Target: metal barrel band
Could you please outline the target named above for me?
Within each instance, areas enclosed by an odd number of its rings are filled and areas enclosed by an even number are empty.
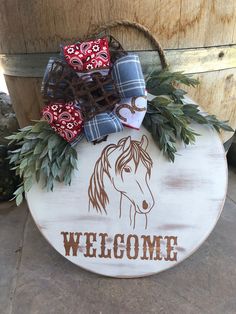
[[[223,46],[194,48],[176,49],[165,49],[165,54],[169,62],[171,71],[182,71],[186,73],[200,73],[223,70],[232,68],[236,68],[236,45]],[[53,56],[58,56],[59,52],[52,52],[48,53],[40,53],[18,54],[0,54],[0,64],[5,75],[20,77],[42,77],[49,58]],[[157,66],[160,62],[156,51],[146,50],[148,51],[132,51],[136,54],[139,55],[144,73],[150,73],[154,65]],[[218,57],[223,53],[224,53],[224,57]]]

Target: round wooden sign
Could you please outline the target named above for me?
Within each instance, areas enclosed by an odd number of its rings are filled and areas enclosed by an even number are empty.
[[[227,188],[227,169],[224,150],[217,133],[206,127],[193,125],[196,132],[202,134],[197,138],[196,145],[187,147],[179,146],[175,163],[170,163],[161,153],[147,130],[143,128],[139,131],[126,128],[124,132],[114,134],[109,136],[107,141],[94,145],[83,140],[78,146],[78,168],[75,172],[71,186],[57,184],[53,192],[47,192],[36,183],[27,195],[28,204],[33,217],[39,229],[52,246],[67,259],[79,266],[96,273],[116,277],[137,277],[149,275],[165,270],[184,260],[202,244],[214,227],[222,210]]]

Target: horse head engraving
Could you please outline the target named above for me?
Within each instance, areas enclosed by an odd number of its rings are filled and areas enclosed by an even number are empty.
[[[98,212],[107,214],[107,207],[109,203],[109,196],[104,184],[104,177],[107,176],[115,191],[120,194],[119,215],[121,218],[122,214],[122,201],[125,197],[129,202],[130,206],[129,210],[130,222],[135,228],[135,220],[136,214],[144,215],[145,219],[145,225],[147,228],[147,215],[151,210],[155,204],[153,195],[149,186],[149,181],[153,164],[151,157],[147,152],[148,143],[148,139],[144,134],[140,141],[132,140],[130,136],[120,139],[117,144],[110,144],[104,148],[94,167],[88,190],[89,200],[89,206],[95,208]]]

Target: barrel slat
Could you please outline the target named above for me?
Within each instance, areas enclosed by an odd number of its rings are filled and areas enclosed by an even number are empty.
[[[23,31],[23,27],[21,19],[19,12],[17,1],[1,0],[0,21],[0,52],[9,53],[26,52],[26,45]]]
[[[20,127],[23,127],[30,124],[34,120],[40,119],[41,115],[40,109],[43,103],[40,92],[40,88],[42,79],[38,78],[25,78],[21,77],[5,76],[6,83],[10,94],[14,110],[16,114]]]
[[[235,0],[224,1],[218,0],[210,1],[212,0],[200,0],[196,1],[182,0],[180,17],[179,40],[179,47],[186,47],[213,46],[221,44],[232,44],[236,41],[233,39],[236,13],[236,4]]]

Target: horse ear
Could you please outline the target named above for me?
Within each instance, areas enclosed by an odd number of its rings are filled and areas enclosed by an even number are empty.
[[[148,146],[148,139],[145,134],[144,136],[143,134],[141,141],[140,140],[140,145],[143,149],[143,150],[147,151],[146,150]]]
[[[128,149],[130,147],[131,143],[131,137],[129,136],[125,138],[122,138],[118,143],[118,145],[122,146],[123,150],[124,151]]]

